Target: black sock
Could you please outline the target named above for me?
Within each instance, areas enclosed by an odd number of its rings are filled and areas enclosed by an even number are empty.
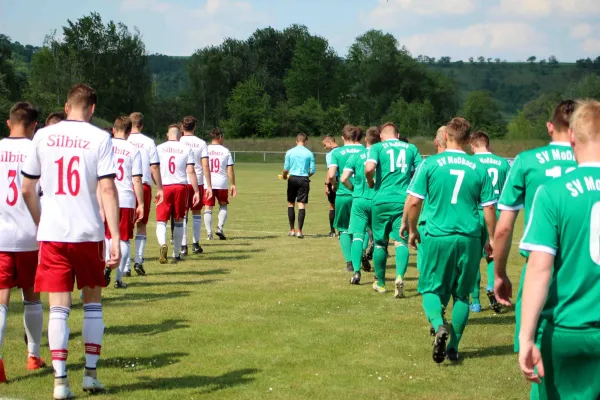
[[[288,217],[290,226],[290,230],[294,230],[295,220],[295,211],[294,207],[288,207]]]
[[[300,231],[302,231],[305,218],[305,209],[299,209],[298,214],[298,226]]]
[[[329,213],[330,231],[333,232],[334,232],[334,226],[335,210],[330,210]]]

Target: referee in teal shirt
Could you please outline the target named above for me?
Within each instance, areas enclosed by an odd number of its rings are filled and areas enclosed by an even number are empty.
[[[315,172],[315,158],[313,153],[306,148],[307,136],[302,133],[297,135],[296,140],[296,147],[292,148],[286,153],[283,174],[283,179],[288,180],[287,194],[288,206],[288,216],[290,227],[290,231],[288,236],[296,236],[301,239],[304,238],[302,232],[305,216],[305,208],[308,201],[308,197],[310,189],[310,178]],[[295,205],[296,201],[298,205],[298,231],[295,230]]]

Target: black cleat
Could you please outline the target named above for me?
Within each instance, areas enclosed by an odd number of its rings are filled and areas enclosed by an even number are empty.
[[[131,273],[130,271],[126,271],[124,274],[125,277],[131,277]]]
[[[434,339],[433,346],[433,351],[432,355],[433,361],[437,363],[441,363],[445,360],[446,354],[446,343],[448,339],[448,332],[446,328],[442,325],[440,325]]]
[[[451,349],[447,349],[446,354],[447,359],[453,362],[455,362],[459,361],[459,354],[457,350],[455,349],[449,348]]]
[[[25,343],[27,346],[28,344],[28,340],[26,330],[24,333],[24,337],[23,335]]]
[[[355,272],[350,280],[350,283],[354,285],[358,285],[360,284],[361,276],[360,272],[356,273]]]
[[[180,255],[176,257],[172,257],[171,264],[178,264],[176,263],[181,262],[183,261],[183,257]]]
[[[374,246],[374,245],[372,242],[367,249],[366,254],[367,258],[369,261],[373,260]]]
[[[220,240],[227,240],[227,239],[222,230],[220,229],[219,228],[216,232],[217,237],[218,236]]]
[[[354,268],[353,267],[352,262],[347,262],[347,266],[346,267],[345,272],[354,272]]]
[[[135,263],[134,265],[134,269],[137,274],[141,276],[145,276],[146,274],[145,269],[144,271],[143,265],[139,263]]]
[[[492,310],[496,313],[500,313],[502,309],[502,305],[501,304],[497,302],[494,292],[490,290],[489,289],[486,293],[490,302],[490,306]]]
[[[104,273],[104,277],[106,285],[107,288],[111,281],[111,269],[107,267],[105,267]]]
[[[202,248],[199,244],[200,243],[194,243],[193,246],[192,252],[195,254],[201,254],[203,253],[203,249]]]
[[[126,289],[127,287],[127,286],[124,282],[116,280],[114,284],[114,288],[117,289]]]
[[[371,265],[367,256],[365,252],[362,257],[361,264],[363,271],[368,272],[370,272],[372,269]]]
[[[337,237],[337,235],[335,231],[331,231],[328,236],[328,237],[333,238]]]
[[[434,337],[436,334],[435,329],[432,324],[431,326],[430,324],[430,332],[429,330],[430,336]]]
[[[185,256],[188,255],[188,249],[187,245],[181,247],[181,255]]]

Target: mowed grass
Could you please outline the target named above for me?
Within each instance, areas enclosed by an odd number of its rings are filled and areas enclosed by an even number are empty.
[[[431,339],[416,288],[418,274],[413,253],[407,278],[405,299],[393,299],[393,291],[381,296],[371,290],[372,273],[364,273],[362,286],[350,286],[337,240],[325,237],[328,232],[327,203],[322,191],[323,167],[314,178],[303,241],[287,237],[286,183],[275,178],[281,168],[275,164],[238,164],[236,168],[239,196],[231,201],[226,231],[230,240],[206,242],[203,228],[204,255],[190,256],[180,265],[159,265],[153,221],[149,227],[149,242],[146,255],[147,276],[126,278],[128,290],[106,289],[103,303],[106,328],[98,374],[109,390],[95,399],[400,399],[482,399],[487,398],[520,399],[528,397],[528,385],[522,380],[512,348],[514,314],[511,310],[496,316],[490,309],[471,317],[461,345],[462,362],[456,365],[445,363],[437,366],[431,359]],[[19,293],[14,290],[3,353],[9,384],[0,386],[0,398],[38,399],[51,398],[53,381],[52,368],[33,373],[25,370],[26,352],[23,341],[22,308]],[[84,356],[81,329],[83,313],[78,293],[74,293],[70,319],[69,376],[77,398],[88,398],[81,390]],[[517,283],[522,261],[513,247],[510,262],[510,274]],[[394,258],[388,260],[388,290],[393,288]],[[45,327],[41,356],[50,363]],[[523,226],[520,222],[514,240],[518,239]],[[46,328],[47,324],[47,296],[44,300]]]

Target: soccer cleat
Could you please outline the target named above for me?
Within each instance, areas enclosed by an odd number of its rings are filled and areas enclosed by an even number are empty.
[[[84,392],[86,392],[93,393],[97,393],[105,391],[105,386],[96,378],[94,378],[90,376],[85,376],[83,377],[82,388]]]
[[[200,243],[194,243],[193,246],[192,252],[195,254],[201,254],[203,253],[203,249],[202,248],[199,244]]]
[[[111,270],[109,267],[105,267],[104,273],[104,277],[106,285],[107,288],[111,281]]]
[[[432,324],[431,326],[430,324],[430,336],[432,336],[432,337],[436,335],[435,329]]]
[[[212,233],[208,233],[207,236],[207,240],[212,241],[213,239],[213,235]]]
[[[62,380],[66,382],[66,384],[55,385],[54,388],[53,396],[55,400],[60,400],[71,399],[75,397],[70,388],[67,378],[64,378],[60,380]]]
[[[490,302],[490,306],[493,311],[497,313],[500,313],[502,309],[502,305],[501,304],[497,302],[494,292],[491,290],[487,290],[486,293]]]
[[[290,237],[294,237],[296,235],[295,230],[291,230],[288,232],[288,236]]]
[[[459,359],[459,354],[457,350],[455,349],[449,348],[451,349],[447,349],[446,354],[447,359],[453,362],[457,362]]]
[[[37,370],[47,366],[42,358],[38,358],[34,356],[28,356],[26,368],[28,369],[26,370]]]
[[[5,370],[4,366],[3,361],[4,360],[0,359],[0,383],[5,383],[7,382],[6,373],[5,375]]]
[[[387,291],[384,286],[379,286],[377,279],[373,284],[373,290],[381,294],[386,293]]]
[[[172,257],[171,264],[178,264],[176,263],[180,262],[184,261],[183,257],[180,255],[176,257]]]
[[[227,240],[227,239],[222,230],[223,229],[217,229],[216,234],[219,238],[221,240]]]
[[[134,269],[137,274],[141,276],[145,276],[146,274],[146,273],[143,267],[143,264],[139,263],[135,263],[134,265]]]
[[[162,264],[166,264],[167,262],[168,247],[166,245],[162,245],[160,248],[159,263]]]
[[[394,297],[396,298],[400,298],[404,297],[404,283],[401,277],[398,277],[395,281],[395,292]]]
[[[181,255],[185,255],[184,256],[188,255],[188,249],[187,245],[185,245],[181,247]]]
[[[434,339],[433,346],[433,351],[432,355],[433,361],[437,363],[441,363],[445,360],[446,354],[446,343],[448,339],[448,332],[446,328],[442,325],[440,325]]]
[[[328,237],[333,238],[337,237],[337,235],[335,231],[331,231],[328,236]]]
[[[126,289],[128,285],[123,282],[118,280],[116,280],[114,284],[114,288],[117,289]]]
[[[354,269],[351,261],[347,262],[346,269],[345,267],[345,272],[354,272]]]
[[[131,277],[131,271],[125,271],[124,274],[125,277]]]
[[[301,231],[297,231],[296,235],[298,239],[304,239],[304,236]]]
[[[360,284],[361,276],[360,272],[357,272],[356,274],[355,272],[350,280],[350,283],[354,285],[358,285]]]
[[[361,260],[361,264],[363,271],[368,272],[370,272],[372,269],[370,262],[366,253],[363,253],[362,259]]]
[[[482,310],[481,304],[471,304],[470,307],[470,311],[474,313],[480,313]]]

